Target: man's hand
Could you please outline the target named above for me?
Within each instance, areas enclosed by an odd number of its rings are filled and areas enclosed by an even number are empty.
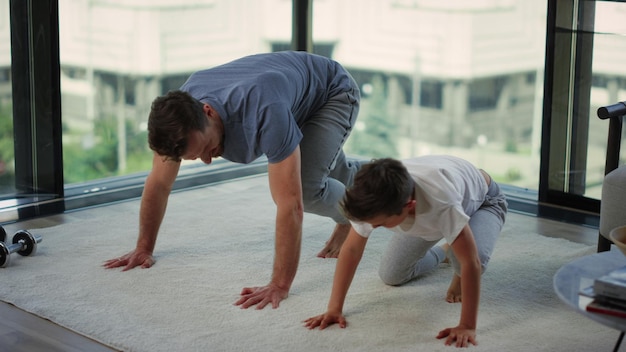
[[[338,323],[341,328],[345,328],[347,326],[347,322],[345,318],[342,313],[338,313],[326,312],[326,313],[306,319],[304,322],[306,327],[309,329],[313,329],[319,326],[320,330],[324,329],[329,326],[333,324]]]
[[[280,288],[274,285],[270,284],[262,287],[247,287],[242,289],[241,298],[234,303],[242,308],[246,309],[257,304],[257,309],[263,309],[267,304],[271,303],[274,309],[279,307],[279,302],[288,297],[288,290]]]
[[[476,333],[475,329],[470,329],[459,325],[459,326],[452,328],[447,328],[439,332],[437,339],[447,338],[444,345],[451,345],[456,342],[455,347],[469,347],[469,344],[478,345],[476,338]]]
[[[139,266],[142,268],[150,268],[155,262],[155,261],[151,253],[146,251],[141,251],[136,249],[118,258],[111,259],[105,262],[102,266],[108,269],[115,268],[124,266],[123,272]]]

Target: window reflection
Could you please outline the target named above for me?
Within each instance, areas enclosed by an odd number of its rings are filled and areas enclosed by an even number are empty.
[[[315,0],[313,25],[314,52],[334,58],[347,67],[362,87],[363,99],[359,123],[346,147],[348,153],[371,157],[387,156],[404,157],[432,153],[450,153],[460,155],[489,170],[498,181],[536,190],[538,183],[538,143],[536,139],[542,96],[540,85],[544,54],[546,3],[542,1],[483,1],[459,8],[446,1]],[[191,72],[220,64],[235,58],[257,52],[287,50],[291,39],[291,0],[134,1],[106,0],[96,2],[84,0],[60,0],[60,38],[62,73],[62,100],[64,131],[64,160],[67,183],[148,170],[152,159],[145,140],[145,124],[152,98],[169,90],[178,88]]]
[[[0,200],[6,197],[13,197],[15,193],[14,159],[12,97],[11,74],[10,20],[9,5],[9,0],[0,0]]]
[[[176,0],[59,0],[62,103],[65,183],[69,184],[150,170],[153,153],[148,148],[146,126],[151,102],[157,96],[180,87],[193,71],[208,68],[248,54],[270,51],[273,42],[284,42],[290,40],[290,1]],[[259,15],[259,11],[286,10],[288,16],[270,25],[279,36],[264,33],[271,17]]]
[[[595,7],[593,50],[592,78],[589,133],[587,175],[586,181],[587,185],[585,196],[599,199],[601,195],[601,186],[604,175],[608,130],[609,121],[597,118],[597,109],[602,106],[612,105],[620,101],[626,101],[626,67],[622,64],[626,58],[626,22],[622,20],[626,15],[626,3],[620,2],[596,2]],[[620,160],[623,164],[626,159],[626,143],[623,136]]]
[[[348,153],[380,157],[393,151],[400,158],[429,154],[443,153],[461,156],[486,169],[501,183],[537,190],[539,181],[539,144],[543,96],[543,70],[545,55],[546,1],[509,0],[505,1],[487,0],[470,2],[417,0],[401,1],[350,0],[338,9],[331,1],[315,0],[314,5],[313,39],[335,42],[334,57],[352,72],[364,92],[357,130],[348,142]],[[390,138],[391,147],[382,142],[380,138]],[[382,113],[392,129],[380,117]]]
[[[313,15],[313,52],[338,60],[350,71],[361,86],[363,98],[359,121],[346,146],[347,153],[368,157],[393,156],[403,158],[418,155],[444,153],[459,155],[488,170],[498,182],[536,191],[539,181],[539,157],[543,94],[547,2],[540,0],[481,0],[459,6],[458,1],[404,0],[315,0]],[[62,74],[62,99],[64,134],[64,157],[66,184],[150,170],[151,154],[146,143],[145,126],[151,101],[158,95],[179,87],[193,71],[217,65],[248,54],[289,49],[291,38],[291,0],[100,0],[60,0],[60,39]],[[606,125],[595,116],[598,106],[626,99],[622,49],[624,3],[597,2],[595,29],[595,40],[589,152],[586,196],[598,197],[606,140]]]

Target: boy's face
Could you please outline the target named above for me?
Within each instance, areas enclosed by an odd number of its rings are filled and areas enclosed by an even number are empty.
[[[415,200],[410,200],[403,208],[401,214],[390,215],[382,214],[374,217],[364,221],[371,225],[375,228],[379,227],[392,228],[397,226],[403,222],[407,218],[409,214],[414,213],[415,205]]]

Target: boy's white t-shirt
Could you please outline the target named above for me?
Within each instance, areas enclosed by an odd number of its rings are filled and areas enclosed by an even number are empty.
[[[402,162],[416,183],[415,192],[416,207],[415,215],[407,217],[403,223],[391,229],[394,232],[419,237],[432,242],[444,238],[449,245],[456,239],[462,229],[469,222],[469,216],[478,210],[484,201],[488,188],[487,184],[483,175],[476,167],[466,160],[451,156],[430,155],[404,160]],[[352,225],[356,232],[363,237],[369,237],[374,228],[368,223],[352,221]]]

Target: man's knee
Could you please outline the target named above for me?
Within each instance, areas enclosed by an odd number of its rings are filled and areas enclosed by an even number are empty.
[[[322,193],[323,191],[321,187],[305,187],[303,184],[303,204],[305,209],[311,209],[315,207],[315,204],[319,203],[322,198]]]

